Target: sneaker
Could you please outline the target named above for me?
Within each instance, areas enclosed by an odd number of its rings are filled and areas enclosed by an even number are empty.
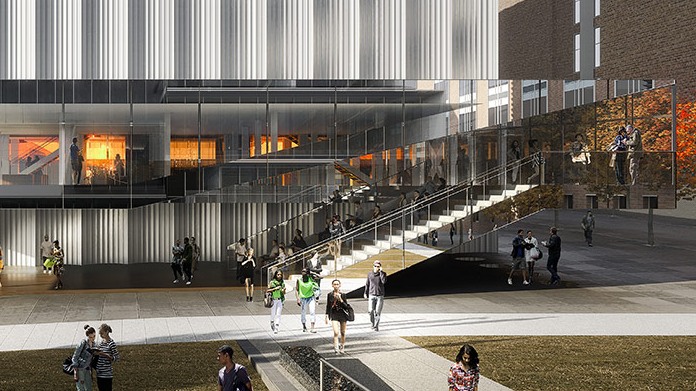
[[[513,285],[513,282],[511,278],[507,278],[509,279],[507,281],[508,285]]]
[[[190,285],[191,283],[191,281],[187,281],[186,284],[186,285]]]
[[[279,330],[280,329],[276,328],[274,330],[274,334],[278,334]]]
[[[344,346],[343,345],[339,345],[339,353],[341,354],[345,354]]]
[[[590,242],[588,245],[589,247],[593,247],[593,246]]]
[[[47,270],[43,270],[43,274],[47,274]]]
[[[303,324],[303,330],[301,331],[306,332],[307,332],[307,329],[305,324]]]
[[[340,350],[339,349],[339,345],[335,345],[337,346],[334,346],[334,352],[337,354],[339,354]]]
[[[316,333],[317,331],[313,328],[312,328],[308,331],[311,333]]]
[[[172,282],[175,284],[176,284],[180,281],[177,279],[176,279]]]
[[[525,280],[524,282],[523,280],[523,285],[529,285],[530,284],[529,281]]]
[[[379,331],[379,327],[377,326],[375,326],[374,329],[375,332],[378,332]]]
[[[275,331],[276,327],[275,329],[275,325],[274,322],[271,322],[271,330],[274,331]]]

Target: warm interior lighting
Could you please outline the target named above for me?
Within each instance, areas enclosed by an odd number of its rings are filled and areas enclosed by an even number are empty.
[[[287,149],[293,148],[299,146],[298,140],[298,136],[294,135],[287,136],[278,136],[277,151],[281,151]],[[261,136],[261,156],[272,151],[270,149],[271,145],[271,138],[266,136]],[[254,157],[256,154],[256,141],[253,135],[250,138],[250,157]]]
[[[190,139],[174,139],[170,141],[170,159],[172,163],[172,167],[181,168],[190,168],[197,167],[198,155],[198,138],[192,138]],[[201,166],[207,166],[214,165],[216,161],[216,139],[202,139],[200,142]]]

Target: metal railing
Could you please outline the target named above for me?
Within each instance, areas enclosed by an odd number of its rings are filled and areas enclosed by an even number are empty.
[[[332,370],[338,373],[342,377],[357,387],[361,390],[366,391],[372,391],[366,387],[356,380],[326,360],[320,357],[319,380],[319,390],[324,391],[326,386],[332,387],[325,389],[330,391],[337,388],[333,388],[334,384],[328,384],[324,382],[324,373],[325,371],[324,366],[328,366]]]
[[[368,221],[342,234],[323,240],[300,251],[287,258],[282,262],[273,263],[262,267],[262,277],[265,273],[266,282],[270,281],[270,277],[277,270],[301,269],[298,264],[304,265],[307,260],[316,252],[323,253],[332,253],[330,246],[334,248],[334,260],[333,271],[334,277],[337,272],[337,264],[339,260],[342,243],[349,241],[353,253],[356,240],[364,239],[378,241],[379,237],[386,234],[389,241],[389,249],[395,244],[394,231],[400,231],[401,237],[398,243],[404,244],[409,240],[415,239],[405,237],[407,220],[412,227],[419,222],[422,212],[428,221],[431,214],[431,208],[436,204],[443,203],[444,210],[450,210],[452,198],[459,195],[465,195],[464,202],[473,209],[473,204],[468,202],[473,194],[471,190],[475,186],[481,186],[483,196],[499,186],[505,187],[507,173],[534,164],[535,156],[530,156],[514,162],[496,167],[469,180],[443,189],[419,201],[413,201],[403,206],[397,208],[373,220]],[[420,234],[427,234],[430,230],[430,226],[426,223],[426,231]],[[495,186],[490,183],[501,179]]]

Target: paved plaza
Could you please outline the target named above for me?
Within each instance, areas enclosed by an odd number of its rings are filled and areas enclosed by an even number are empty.
[[[82,324],[108,322],[114,330],[113,337],[120,344],[149,344],[233,339],[241,342],[271,390],[303,390],[277,362],[279,346],[288,345],[309,345],[347,370],[359,371],[372,382],[396,390],[446,389],[445,377],[452,358],[441,358],[398,337],[405,336],[540,335],[696,335],[696,264],[692,261],[696,246],[689,238],[696,237],[696,226],[689,219],[655,216],[655,246],[647,246],[647,218],[643,214],[598,212],[594,248],[585,246],[580,225],[581,212],[561,211],[557,223],[564,244],[559,270],[564,283],[560,288],[542,285],[548,274],[540,264],[538,282],[530,287],[506,285],[504,268],[482,267],[442,256],[394,276],[387,285],[387,297],[379,333],[370,330],[365,300],[357,298],[350,300],[357,312],[357,320],[348,326],[347,355],[335,358],[332,349],[330,328],[323,323],[323,305],[318,306],[319,333],[302,333],[298,307],[290,300],[286,302],[280,334],[273,334],[268,327],[269,317],[258,290],[255,303],[245,303],[243,289],[236,287],[183,288],[82,290],[33,294],[3,294],[0,298],[0,351],[73,347],[82,337]],[[553,212],[546,211],[504,228],[500,235],[501,254],[509,253],[509,243],[518,228],[532,229],[540,240],[547,239],[548,226],[555,224]],[[481,391],[507,388],[485,379]]]

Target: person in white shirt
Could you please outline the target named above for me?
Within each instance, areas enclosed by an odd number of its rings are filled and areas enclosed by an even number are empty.
[[[538,248],[538,241],[533,235],[531,230],[529,230],[524,240],[525,244],[525,258],[528,271],[528,284],[532,284],[535,262],[538,258],[540,251]]]
[[[53,247],[52,243],[49,240],[49,235],[45,234],[43,240],[40,244],[41,254],[41,262],[43,266],[43,273],[47,275],[50,271],[44,264],[48,258],[52,257]]]

